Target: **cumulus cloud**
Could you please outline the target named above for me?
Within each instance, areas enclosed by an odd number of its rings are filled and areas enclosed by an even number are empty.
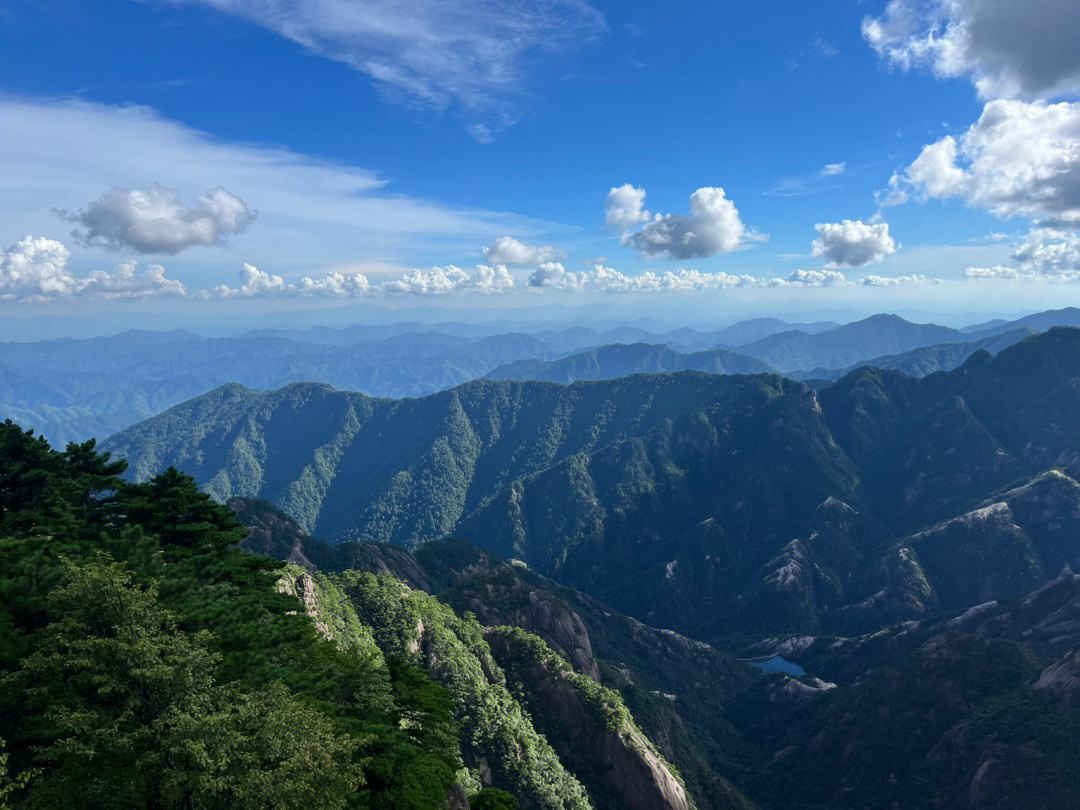
[[[690,216],[657,214],[637,232],[624,232],[623,243],[634,248],[647,257],[662,257],[678,259],[700,258],[738,250],[753,241],[759,241],[765,237],[745,227],[734,204],[720,187],[704,187],[696,190],[690,197]],[[646,213],[642,207],[638,213]]]
[[[397,280],[384,282],[379,286],[382,291],[393,293],[406,293],[418,295],[443,295],[456,292],[471,291],[486,293],[500,293],[513,288],[514,282],[506,267],[501,265],[494,266],[478,265],[472,274],[453,265],[447,265],[409,271]]]
[[[1042,0],[1036,3],[1011,2],[1007,0],[890,0],[883,15],[862,20],[862,35],[883,59],[902,70],[926,68],[941,77],[970,77],[982,98],[1011,97],[1045,98],[1080,91],[1080,53],[1075,44],[1080,41],[1080,5],[1073,0]]]
[[[501,236],[491,246],[483,248],[483,253],[488,262],[498,265],[537,265],[541,263],[555,261],[563,258],[562,252],[550,245],[536,245],[523,242],[509,236]]]
[[[812,244],[812,252],[815,257],[823,257],[828,261],[826,268],[849,267],[860,267],[872,262],[879,262],[896,252],[896,245],[889,232],[889,225],[883,222],[865,223],[860,220],[844,220],[838,223],[821,223],[814,225],[820,236]]]
[[[846,276],[840,271],[829,269],[797,269],[785,277],[771,279],[767,282],[769,286],[780,287],[819,287],[842,286],[847,283]]]
[[[58,209],[57,214],[63,219],[81,226],[71,233],[83,246],[97,246],[112,250],[133,250],[140,253],[175,254],[189,247],[223,245],[229,237],[242,233],[256,218],[243,200],[221,187],[211,189],[189,206],[185,205],[176,191],[156,185],[145,191],[115,188],[79,211],[74,212]]]
[[[1035,228],[1030,231],[1025,240],[1013,253],[1012,258],[1026,268],[1045,274],[1055,274],[1080,272],[1080,234],[1055,228]]]
[[[660,273],[649,271],[636,275],[628,275],[608,266],[597,264],[590,270],[569,273],[561,263],[555,262],[539,268],[530,275],[529,282],[530,287],[604,293],[641,293],[694,292],[743,288],[805,289],[849,286],[853,284],[864,287],[885,288],[924,284],[938,284],[939,280],[920,275],[885,276],[867,275],[852,283],[842,271],[827,268],[813,269],[798,269],[783,277],[763,278],[748,274],[708,273],[693,269],[682,269]]]
[[[1071,281],[1080,280],[1080,232],[1055,228],[1032,228],[1022,243],[1017,245],[1012,255],[1015,265],[997,265],[989,267],[970,267],[964,272],[967,279],[1000,279],[1034,281]]]
[[[862,286],[875,287],[891,287],[926,284],[939,283],[938,279],[931,279],[923,275],[917,274],[913,274],[897,276],[885,276],[870,274],[859,279],[857,283]]]
[[[184,284],[178,280],[168,278],[164,267],[157,264],[150,265],[140,272],[135,262],[130,261],[118,265],[113,272],[96,271],[79,282],[78,293],[108,299],[137,299],[153,297],[186,297],[188,292]]]
[[[0,299],[30,300],[69,295],[77,289],[77,281],[67,268],[70,251],[61,243],[51,239],[29,235],[5,250],[0,263]]]
[[[1049,224],[1080,224],[1080,103],[1048,103],[999,100],[987,103],[980,117],[958,140],[949,136],[925,147],[917,160],[891,180],[892,191],[899,193],[898,203],[910,196],[939,199],[959,198],[974,206],[986,209],[1000,217],[1024,216],[1039,219]]]
[[[167,277],[165,269],[159,265],[152,265],[140,272],[134,262],[123,263],[111,271],[95,271],[88,276],[78,277],[68,267],[70,254],[66,246],[55,240],[29,235],[0,254],[0,300],[39,301],[76,296],[83,296],[109,299],[142,298],[157,296],[184,296],[188,293],[182,282]]]
[[[595,264],[592,269],[575,273],[566,271],[561,263],[548,263],[535,270],[529,278],[529,286],[534,287],[610,293],[647,292],[676,292],[701,291],[760,286],[760,280],[751,275],[735,275],[722,272],[708,273],[693,269],[681,269],[659,273],[649,271],[635,275],[630,275],[602,264]]]
[[[385,294],[440,295],[469,292],[486,293],[504,293],[514,288],[514,279],[504,265],[477,265],[472,273],[452,265],[410,270],[395,279],[374,283],[364,274],[332,271],[320,277],[304,276],[294,282],[287,282],[283,277],[262,270],[245,262],[241,271],[241,282],[239,286],[218,285],[212,292],[219,298],[291,298],[324,297],[341,298]]]
[[[651,215],[644,205],[646,193],[643,188],[639,188],[627,183],[609,190],[605,203],[605,222],[609,226],[623,231],[627,231],[649,220]]]
[[[602,265],[596,265],[586,281],[587,285],[604,292],[668,292],[718,290],[740,287],[755,286],[758,282],[755,277],[748,275],[735,275],[722,272],[710,273],[702,272],[695,269],[681,269],[658,274],[651,271],[631,276]]]
[[[1017,268],[1005,265],[996,265],[988,267],[970,267],[965,270],[965,278],[972,280],[1040,280],[1040,275],[1033,273],[1028,273]]]
[[[288,290],[283,277],[262,270],[249,263],[244,263],[241,272],[241,283],[239,287],[233,287],[223,284],[217,286],[214,291],[219,297],[231,298],[236,297],[246,298],[270,296],[284,293]]]
[[[827,163],[820,171],[820,175],[824,177],[837,176],[843,174],[846,170],[846,162]]]
[[[294,42],[311,52],[345,64],[368,77],[389,101],[440,112],[455,109],[467,120],[469,132],[482,143],[516,120],[526,88],[530,66],[539,59],[579,49],[607,30],[603,17],[584,0],[460,0],[451,4],[434,0],[366,0],[362,3],[320,0],[177,0],[205,5],[250,21]]]
[[[361,273],[345,273],[337,271],[333,271],[320,278],[316,278],[305,276],[293,288],[298,296],[305,297],[321,297],[340,298],[365,296],[372,291],[372,287],[367,277]]]
[[[567,289],[581,289],[584,285],[584,274],[568,272],[561,262],[543,262],[530,275],[528,279],[528,286],[538,288]]]
[[[798,269],[782,277],[765,279],[747,274],[707,273],[694,269],[683,269],[661,273],[649,271],[636,275],[629,275],[598,263],[591,271],[567,272],[561,263],[552,263],[533,272],[529,279],[530,286],[545,288],[581,291],[619,293],[626,292],[684,292],[746,288],[818,288],[847,286],[851,284],[843,272],[833,269]],[[890,276],[868,275],[853,283],[869,287],[894,287],[903,285],[936,283],[936,281],[920,275]]]

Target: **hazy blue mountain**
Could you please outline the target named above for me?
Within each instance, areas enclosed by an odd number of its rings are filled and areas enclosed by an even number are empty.
[[[996,320],[967,327],[962,331],[981,337],[992,335],[1019,328],[1025,328],[1037,331],[1044,331],[1054,327],[1080,327],[1080,308],[1072,307],[1067,307],[1060,309],[1041,312],[1015,319],[1006,321]]]
[[[894,315],[877,315],[829,330],[812,334],[798,329],[775,334],[739,347],[740,352],[757,358],[783,372],[806,371],[819,368],[845,368],[876,357],[909,351],[920,347],[944,343],[968,341],[972,339],[957,330],[932,324],[914,324]]]
[[[186,333],[125,332],[109,338],[0,344],[0,415],[19,419],[59,444],[109,434],[226,382],[238,382],[256,388],[276,388],[294,381],[318,380],[344,388],[395,396],[416,396],[448,388],[479,376],[513,359],[555,356],[543,340],[521,333],[465,338],[436,332],[412,332],[383,336],[375,343],[341,345],[332,340],[316,343],[269,335],[209,339]]]
[[[757,318],[739,322],[711,334],[710,337],[714,340],[716,345],[735,347],[747,344],[779,333],[796,330],[809,334],[815,334],[837,328],[839,324],[829,321],[823,321],[797,324],[774,318]]]
[[[235,382],[255,388],[276,388],[292,382],[314,381],[380,396],[423,396],[485,375],[501,365],[520,360],[544,361],[604,345],[649,342],[687,352],[710,349],[721,343],[720,334],[683,329],[657,334],[635,326],[601,330],[577,327],[530,332],[506,330],[506,325],[435,324],[406,323],[283,330],[267,329],[226,338],[206,338],[182,330],[163,332],[132,330],[108,337],[0,344],[0,413],[38,430],[58,444],[110,434],[219,385]]]
[[[961,343],[949,343],[919,348],[908,352],[873,358],[844,369],[817,368],[797,374],[800,379],[815,380],[837,380],[858,368],[869,367],[898,371],[919,378],[938,371],[950,371],[960,366],[972,355],[981,350],[995,354],[1036,332],[1029,328],[1017,328],[977,340]]]
[[[664,346],[641,343],[608,345],[552,361],[526,360],[504,365],[487,374],[488,379],[505,380],[531,380],[567,383],[582,380],[603,380],[635,374],[692,370],[720,374],[742,374],[769,373],[771,369],[760,361],[732,351],[720,349],[684,354]]]
[[[822,322],[797,325],[771,318],[748,320],[713,332],[687,328],[655,333],[639,326],[598,329],[587,327],[509,331],[506,324],[390,324],[292,330],[263,330],[225,338],[205,338],[186,331],[158,332],[132,330],[108,337],[0,344],[0,414],[16,418],[59,443],[110,434],[219,385],[235,382],[263,390],[295,382],[320,382],[377,396],[422,396],[491,374],[505,365],[522,361],[521,369],[610,346],[646,343],[683,354],[701,354],[688,362],[672,357],[645,363],[616,362],[610,370],[571,372],[550,378],[563,380],[671,368],[701,369],[716,372],[779,370],[804,378],[837,379],[839,370],[868,362],[917,374],[954,367],[969,350],[947,346],[975,342],[993,352],[1009,341],[1008,331],[1076,320],[1075,310],[1030,316],[1012,330],[963,333],[935,326],[911,324],[893,316],[879,316],[843,326]],[[760,366],[707,352],[724,349],[759,360]],[[921,348],[928,351],[901,358],[895,356]],[[537,376],[520,370],[509,376]]]

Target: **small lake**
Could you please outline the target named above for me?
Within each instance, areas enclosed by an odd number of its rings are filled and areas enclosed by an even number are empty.
[[[767,658],[753,659],[741,659],[746,663],[766,673],[783,673],[796,678],[801,677],[805,674],[805,670],[799,665],[786,659],[780,655],[776,654]]]

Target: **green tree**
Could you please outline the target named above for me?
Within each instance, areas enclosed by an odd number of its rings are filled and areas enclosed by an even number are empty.
[[[517,810],[518,803],[515,797],[504,791],[494,788],[487,787],[469,797],[469,810]]]
[[[142,526],[145,530],[158,536],[161,544],[174,550],[206,550],[207,543],[222,548],[240,542],[248,533],[230,511],[199,490],[193,478],[171,467],[144,485],[133,486],[128,489],[125,505],[129,520]]]
[[[213,675],[219,656],[211,650],[208,632],[186,633],[178,629],[175,616],[158,603],[155,591],[138,587],[124,567],[102,560],[86,566],[70,566],[67,582],[49,596],[51,621],[37,650],[24,661],[22,669],[9,677],[41,713],[38,717],[36,755],[44,771],[32,784],[34,802],[49,806],[148,806],[156,804],[172,807],[301,807],[317,799],[322,806],[342,806],[362,782],[361,768],[355,757],[357,741],[334,732],[332,721],[295,700],[283,686],[275,683],[253,693],[214,684]]]

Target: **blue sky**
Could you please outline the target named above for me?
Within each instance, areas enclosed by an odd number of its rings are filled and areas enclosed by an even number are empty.
[[[1074,275],[1080,275],[1080,157],[1080,63],[1080,15],[1072,2],[1044,2],[1021,22],[1043,36],[1041,50],[1016,44],[1007,34],[1021,24],[983,0],[869,0],[862,2],[583,2],[268,0],[7,0],[0,7],[0,164],[9,181],[0,188],[0,307],[13,314],[147,307],[232,309],[295,300],[307,307],[353,301],[486,307],[605,300],[668,307],[683,293],[756,311],[822,307],[999,309],[1075,297]],[[609,190],[626,184],[645,192],[641,215],[618,224],[604,218]],[[1054,135],[1013,166],[1026,125]],[[689,211],[694,191],[720,188],[701,219]],[[545,250],[482,252],[502,237]],[[1006,128],[980,127],[992,105]]]

